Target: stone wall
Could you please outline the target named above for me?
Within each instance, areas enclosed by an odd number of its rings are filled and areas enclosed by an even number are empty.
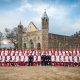
[[[49,44],[49,48],[68,48],[68,45],[69,41],[68,43],[69,36],[65,36],[53,34],[50,33],[48,34],[49,38],[48,37]]]
[[[42,49],[47,49],[48,47],[48,29],[42,29]]]
[[[71,36],[58,35],[50,33],[47,35],[49,36],[48,39],[49,43],[48,41],[49,47],[50,48],[52,48],[57,49],[55,48],[65,49],[69,48],[70,49],[78,48],[79,50],[80,46],[80,40],[79,42],[80,39],[71,37]]]

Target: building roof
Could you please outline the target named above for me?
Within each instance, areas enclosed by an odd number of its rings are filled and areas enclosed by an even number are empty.
[[[69,36],[63,35],[51,33],[48,33],[48,35],[60,36],[65,37],[71,37]]]
[[[30,22],[27,29],[27,32],[31,32],[38,31],[38,29],[34,24],[33,22]]]

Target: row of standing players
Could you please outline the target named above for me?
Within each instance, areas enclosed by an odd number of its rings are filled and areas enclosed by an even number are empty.
[[[12,61],[12,57],[22,57],[20,56],[11,56],[10,60],[8,61],[6,61],[6,59],[3,61],[2,62],[0,58],[0,65],[15,65],[13,66],[18,65],[27,65],[31,66],[36,65],[43,65],[41,66],[46,65],[44,66],[48,65],[52,65],[57,66],[57,65],[62,66],[80,66],[80,56],[73,56],[77,58],[75,58],[77,60],[71,60],[74,58],[72,56],[64,56],[61,57],[61,56],[54,56],[55,55],[49,56],[51,55],[44,55],[46,54],[39,56],[38,55],[39,60],[38,58],[37,60],[37,56],[34,56],[31,54],[26,57],[27,59],[27,61],[22,60],[22,61],[16,59],[18,58],[16,58],[15,62],[13,59]],[[67,59],[65,62],[64,59],[63,61],[64,57],[67,57]],[[69,57],[71,61],[68,60],[68,57]],[[63,60],[59,60],[61,59],[59,58],[62,57],[60,58]],[[56,61],[55,58],[55,57],[56,57]],[[3,55],[2,57],[4,57]],[[6,55],[5,57],[7,57]],[[10,57],[10,56],[9,55],[9,57]]]
[[[18,56],[25,55],[31,55],[29,54],[36,55],[44,55],[42,54],[49,55],[56,55],[54,56],[58,55],[69,56],[80,56],[80,51],[78,50],[71,50],[73,51],[69,50],[39,50],[41,51],[36,50],[32,51],[33,50],[16,50],[10,49],[12,50],[5,49],[7,50],[2,49],[1,51],[0,49],[0,56],[7,56],[7,55],[11,56],[15,56],[20,55]]]
[[[60,51],[61,50],[56,51],[58,50],[52,51],[53,50],[45,51],[41,51],[33,50],[35,51],[27,50],[12,50],[14,49],[10,50],[6,50],[8,49],[4,50],[2,50],[4,49],[0,50],[0,56],[24,56],[22,55],[26,56],[27,54],[28,58],[28,62],[25,62],[26,63],[24,64],[24,62],[5,62],[2,63],[0,62],[2,65],[5,64],[9,63],[7,64],[11,65],[9,64],[13,65],[26,65],[26,64],[31,65],[35,65],[33,64],[38,65],[60,65],[67,66],[70,65],[68,66],[73,65],[71,66],[78,65],[79,67],[80,63],[79,59],[80,55],[80,51],[78,50],[72,50],[74,51],[68,50],[70,51],[66,50]],[[60,56],[58,55],[67,56],[79,56],[77,57],[78,61],[79,62],[75,61],[77,62],[71,61],[72,62],[68,61],[67,62],[65,61],[59,61],[61,62],[57,61],[59,62],[55,61],[52,61],[52,56],[50,55]],[[41,61],[34,62],[34,55],[38,55],[41,56]]]

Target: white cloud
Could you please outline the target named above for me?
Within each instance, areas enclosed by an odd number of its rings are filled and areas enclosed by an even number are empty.
[[[15,10],[21,12],[25,11],[25,9],[29,8],[33,8],[31,7],[33,6],[28,3],[25,3],[27,4],[22,6],[19,8]]]
[[[78,31],[80,30],[80,18],[72,21],[73,20],[70,20],[66,17],[67,18],[62,20],[61,18],[61,21],[58,22],[58,25],[57,30],[55,30],[53,31],[59,34],[68,35],[72,35]],[[55,27],[53,28],[55,28],[57,24],[54,24]],[[51,30],[51,32],[52,32],[52,31]]]
[[[50,27],[50,32],[57,33],[57,34],[61,34],[72,35],[72,34],[80,29],[80,20],[78,19],[75,20],[71,19],[68,17],[70,13],[70,10],[75,9],[73,8],[78,6],[75,4],[76,5],[71,5],[71,8],[70,6],[64,7],[66,6],[56,5],[57,6],[46,4],[32,4],[30,3],[26,0],[21,0],[21,4],[22,4],[20,7],[15,10],[8,13],[4,13],[7,15],[2,14],[2,16],[0,13],[0,19],[1,17],[0,21],[0,25],[2,25],[3,27],[4,23],[6,27],[6,25],[9,26],[17,26],[17,25],[20,19],[25,27],[26,27],[29,22],[29,21],[33,21],[37,26],[39,29],[41,26],[41,17],[44,11],[45,8],[49,17],[50,23],[49,29]],[[30,9],[32,12],[35,12],[35,15],[39,15],[38,16],[30,18],[27,14]],[[26,18],[25,18],[23,13],[25,12],[26,14]],[[33,13],[31,13],[29,14],[33,15]]]
[[[15,10],[12,11],[8,11],[4,13],[1,13],[0,16],[0,29],[3,33],[4,32],[4,28],[7,28],[5,27],[10,28],[11,28],[11,29],[15,27],[17,27],[17,25],[18,25],[20,20],[24,22],[25,19],[21,17],[21,16],[18,12],[17,14]],[[24,23],[23,22],[23,24],[24,24]]]

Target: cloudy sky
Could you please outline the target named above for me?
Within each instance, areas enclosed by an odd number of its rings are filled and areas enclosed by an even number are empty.
[[[41,18],[44,12],[44,9],[46,9],[47,14],[49,17],[49,32],[55,33],[56,34],[67,35],[71,35],[75,33],[75,32],[80,30],[80,0],[0,0],[0,31],[2,31],[3,32],[5,27],[10,28],[18,27],[17,26],[19,23],[21,19],[21,21],[24,26],[24,28],[25,26],[26,28],[30,21],[33,21],[36,26],[40,29],[41,29]]]

